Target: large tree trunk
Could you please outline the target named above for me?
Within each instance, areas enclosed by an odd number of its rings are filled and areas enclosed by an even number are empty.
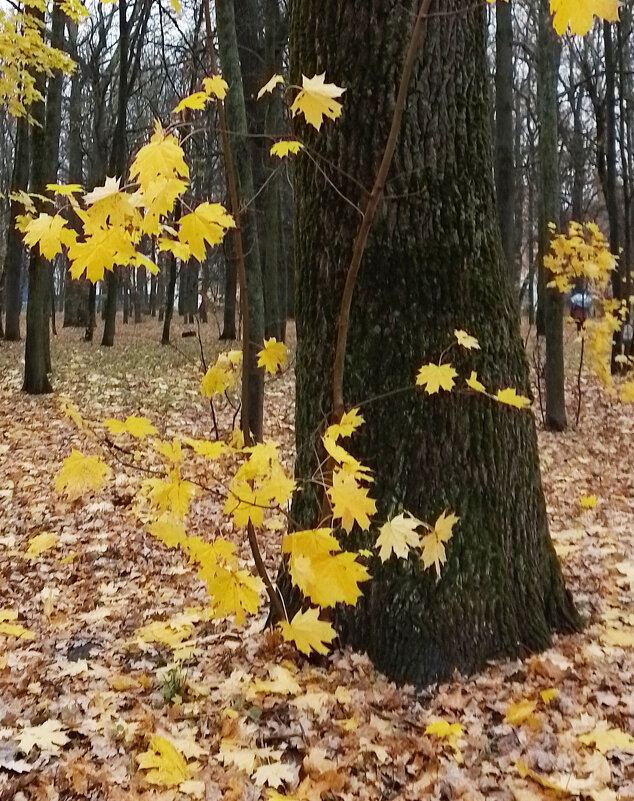
[[[580,625],[549,537],[533,416],[461,391],[433,396],[397,390],[413,384],[418,366],[437,359],[460,327],[480,338],[481,352],[450,352],[462,376],[475,369],[490,390],[510,386],[529,392],[528,370],[519,331],[518,316],[501,248],[493,188],[483,9],[468,0],[433,3],[426,40],[415,68],[390,178],[368,242],[354,295],[346,361],[345,396],[347,408],[363,402],[364,428],[352,439],[352,451],[375,471],[373,489],[380,522],[404,509],[432,522],[443,509],[453,510],[460,518],[440,580],[414,560],[369,561],[373,576],[356,607],[339,606],[334,619],[343,642],[366,651],[378,666],[396,680],[422,684],[481,667],[492,656],[522,654],[548,646],[552,630],[570,631]],[[292,7],[292,81],[321,72],[347,89],[341,120],[325,123],[319,134],[301,124],[301,136],[322,165],[331,165],[330,178],[345,196],[362,207],[381,158],[391,120],[404,54],[418,5],[417,0],[295,2]],[[318,438],[332,407],[332,371],[337,310],[360,216],[322,176],[312,159],[297,160],[297,475],[305,479],[317,469]],[[291,518],[299,528],[320,523],[320,494],[304,487],[295,499]],[[354,533],[345,541],[355,547],[374,540]]]

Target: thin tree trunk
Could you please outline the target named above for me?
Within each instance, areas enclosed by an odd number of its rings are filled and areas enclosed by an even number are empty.
[[[22,208],[16,201],[10,200],[10,213],[7,232],[7,245],[4,269],[6,315],[5,320],[5,339],[13,341],[20,341],[20,317],[22,306],[22,281],[25,252],[21,236],[15,227],[17,215],[22,213]],[[11,184],[12,192],[24,191],[28,188],[29,168],[29,127],[26,118],[21,118],[17,120],[16,131],[16,140],[12,180]]]
[[[123,176],[126,164],[126,143],[127,109],[129,87],[128,82],[129,40],[129,23],[126,10],[126,0],[119,0],[119,72],[117,122],[114,134],[110,159],[109,171],[112,175]],[[116,326],[117,290],[119,268],[115,266],[114,270],[107,272],[105,281],[107,292],[104,321],[104,328],[101,346],[113,346]]]
[[[263,370],[257,366],[257,353],[261,349],[264,337],[264,307],[260,256],[255,204],[245,205],[255,196],[252,166],[247,141],[247,125],[244,96],[237,42],[233,0],[216,0],[216,18],[220,59],[224,75],[229,84],[229,90],[225,102],[227,127],[230,132],[230,144],[237,177],[240,205],[246,208],[239,222],[243,237],[247,279],[247,296],[249,316],[249,336],[246,367],[249,375],[248,427],[254,440],[261,440],[263,427]]]
[[[551,280],[544,269],[544,258],[549,249],[550,233],[548,227],[549,223],[559,224],[560,211],[559,203],[558,126],[557,87],[560,55],[560,44],[553,29],[547,0],[540,0],[539,60],[538,69],[538,95],[540,130],[539,143],[540,189],[540,278],[545,283]],[[546,346],[545,385],[546,399],[545,422],[548,428],[558,431],[564,430],[567,424],[565,403],[563,325],[564,297],[557,289],[543,287],[541,299],[545,305],[545,330]]]
[[[176,258],[173,254],[169,254],[169,270],[166,290],[162,334],[161,344],[166,345],[170,343],[170,331],[174,308],[174,303],[177,272]]]

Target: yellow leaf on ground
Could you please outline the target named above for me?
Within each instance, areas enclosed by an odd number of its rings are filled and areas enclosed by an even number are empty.
[[[33,632],[17,623],[11,622],[17,620],[18,614],[15,610],[0,608],[0,636],[9,636],[19,638],[26,640],[32,640],[36,636]]]
[[[537,704],[535,700],[523,699],[519,701],[511,703],[506,710],[505,721],[512,725],[519,725],[526,723],[533,726],[537,721],[534,714]]]
[[[596,728],[585,734],[578,736],[579,741],[586,745],[590,745],[603,754],[616,750],[634,753],[634,737],[619,728],[610,728],[597,726]]]
[[[35,746],[42,752],[50,754],[55,754],[59,752],[62,746],[66,744],[69,740],[62,725],[58,720],[50,719],[37,726],[25,726],[15,737],[19,744],[19,750],[23,753],[28,755]]]
[[[189,779],[189,770],[185,758],[175,746],[167,739],[159,735],[152,735],[147,751],[137,756],[136,760],[140,769],[148,772],[143,776],[149,783],[167,787],[176,786]]]
[[[591,509],[597,506],[597,495],[582,495],[579,500],[580,506],[585,509]]]
[[[30,538],[28,547],[24,554],[24,557],[31,559],[36,557],[55,546],[58,538],[56,534],[52,533],[42,533],[31,538]]]

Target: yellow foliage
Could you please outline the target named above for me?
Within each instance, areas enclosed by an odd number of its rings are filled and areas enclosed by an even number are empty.
[[[258,353],[258,361],[257,363],[259,367],[264,367],[267,372],[272,374],[276,373],[279,369],[287,364],[288,358],[288,351],[285,344],[277,341],[275,337],[264,340],[264,346]]]
[[[283,540],[283,552],[289,556],[289,567],[292,581],[300,589],[302,593],[316,604],[323,607],[331,607],[339,603],[355,604],[362,593],[357,584],[370,578],[367,568],[356,561],[356,554],[349,552],[342,552],[336,539],[329,528],[290,533]]]
[[[78,451],[73,449],[70,455],[64,459],[62,468],[55,481],[55,488],[57,492],[64,494],[72,501],[77,499],[87,492],[101,490],[112,472],[109,466],[105,464],[99,456],[85,456]]]
[[[333,519],[341,519],[341,524],[345,531],[350,532],[356,522],[363,530],[367,530],[370,525],[369,515],[373,515],[376,511],[376,502],[368,496],[368,490],[360,485],[354,476],[346,473],[342,470],[334,470],[332,478],[333,484],[327,490],[332,506]]]
[[[451,364],[442,364],[440,365],[429,363],[420,368],[416,380],[416,385],[424,387],[427,394],[436,394],[441,388],[447,391],[451,391],[455,384],[454,379],[457,375],[457,373]]]
[[[298,650],[308,655],[313,651],[320,654],[326,654],[329,649],[325,646],[335,640],[336,634],[331,623],[319,620],[319,608],[310,608],[304,612],[298,611],[290,622],[282,621],[278,626],[284,639],[294,643]]]
[[[324,116],[334,120],[341,115],[342,105],[337,100],[346,90],[333,84],[325,84],[325,73],[310,78],[302,74],[302,88],[296,97],[291,107],[291,115],[295,116],[300,113],[304,115],[306,122],[319,130]]]

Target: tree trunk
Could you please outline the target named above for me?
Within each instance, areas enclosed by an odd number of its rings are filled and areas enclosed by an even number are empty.
[[[174,302],[177,273],[176,257],[172,254],[169,254],[169,271],[166,292],[164,311],[163,326],[161,344],[166,345],[170,343],[170,330],[174,307]]]
[[[221,340],[237,340],[236,323],[236,303],[237,281],[237,270],[234,239],[236,232],[232,229],[228,233],[223,242],[225,269],[225,282],[223,317],[223,328],[220,337]]]
[[[127,108],[129,88],[128,82],[129,42],[129,21],[127,17],[126,0],[119,0],[119,73],[117,119],[111,150],[109,169],[111,175],[122,177],[125,170],[127,156],[126,151],[126,140]],[[102,346],[113,346],[116,326],[117,295],[118,273],[120,268],[116,267],[107,273],[105,281],[107,291],[104,321],[104,329],[101,342]]]
[[[496,159],[495,170],[497,207],[504,253],[512,286],[519,290],[519,271],[515,261],[515,182],[513,104],[513,39],[512,8],[510,2],[501,2],[496,4],[496,63],[495,80],[496,98],[495,109],[496,113],[495,144]]]
[[[237,176],[239,199],[242,208],[252,200],[255,193],[252,167],[247,140],[247,126],[245,104],[235,27],[234,0],[216,0],[216,14],[219,51],[223,74],[229,84],[229,89],[225,102],[227,127],[230,132],[230,144]],[[257,353],[262,347],[264,336],[264,308],[261,266],[255,205],[251,202],[242,214],[239,223],[243,238],[247,278],[247,294],[249,314],[249,335],[247,368],[249,372],[248,427],[255,441],[262,439],[263,417],[263,370],[257,367]]]
[[[69,112],[67,156],[69,168],[68,179],[69,183],[78,183],[83,185],[83,151],[81,135],[82,125],[82,88],[85,77],[79,64],[71,77],[71,89],[69,105]],[[89,320],[89,304],[90,282],[87,278],[72,279],[68,273],[65,280],[64,298],[64,312],[63,327],[87,327]],[[77,23],[70,22],[68,26],[69,37],[76,47],[77,33]]]
[[[51,371],[50,336],[49,321],[54,300],[52,296],[52,264],[40,254],[39,247],[31,249],[29,261],[29,278],[23,390],[32,395],[53,391],[47,374]],[[58,169],[63,75],[59,71],[46,81],[42,77],[39,89],[46,98],[46,102],[40,101],[33,113],[34,121],[31,137],[32,144],[30,186],[31,192],[43,194],[47,183],[56,183]],[[63,44],[65,16],[57,2],[53,7],[51,19],[51,46],[60,49]]]
[[[20,317],[22,306],[22,280],[25,251],[21,236],[15,226],[17,215],[22,213],[22,207],[11,199],[10,204],[10,213],[7,234],[7,244],[4,273],[5,289],[5,339],[12,341],[20,341]],[[16,131],[16,140],[11,188],[13,192],[28,189],[29,165],[29,127],[26,118],[21,118],[17,120]]]
[[[540,178],[540,276],[543,284],[551,280],[544,267],[544,258],[549,249],[550,237],[548,226],[551,222],[558,226],[560,222],[558,144],[558,120],[557,87],[561,47],[551,24],[548,0],[540,0],[540,13],[538,83],[539,119],[540,123],[539,148]],[[540,301],[544,302],[544,318],[546,345],[545,384],[546,401],[545,422],[547,427],[557,431],[565,430],[567,424],[565,404],[563,332],[564,297],[557,289],[542,286]]]
[[[375,471],[372,488],[381,522],[404,509],[427,521],[449,508],[460,517],[440,580],[414,560],[370,561],[372,577],[356,607],[338,606],[334,617],[342,642],[366,651],[379,667],[396,680],[423,684],[482,667],[491,657],[522,654],[549,646],[552,630],[575,630],[580,623],[564,583],[549,535],[540,478],[535,425],[531,415],[461,391],[433,396],[395,391],[413,384],[418,366],[438,359],[458,327],[480,338],[481,352],[450,352],[462,376],[475,369],[490,390],[510,386],[529,392],[528,370],[520,336],[517,311],[501,249],[494,194],[485,52],[484,10],[470,0],[446,0],[441,15],[429,16],[426,40],[419,53],[385,197],[371,231],[354,294],[346,360],[345,389],[346,409],[363,402],[364,426],[352,440],[352,451]],[[300,122],[301,136],[345,196],[362,207],[380,159],[391,122],[403,59],[418,6],[417,0],[385,0],[381,3],[296,0],[292,7],[291,80],[296,85],[302,76],[322,72],[347,89],[341,119],[325,123],[318,134]],[[318,468],[318,440],[332,408],[333,353],[339,301],[360,217],[323,178],[312,159],[299,158],[296,171],[297,357],[297,476],[307,478]],[[321,520],[320,494],[305,487],[295,497],[291,518],[298,527],[314,527]],[[353,532],[345,542],[360,548],[375,538]]]

